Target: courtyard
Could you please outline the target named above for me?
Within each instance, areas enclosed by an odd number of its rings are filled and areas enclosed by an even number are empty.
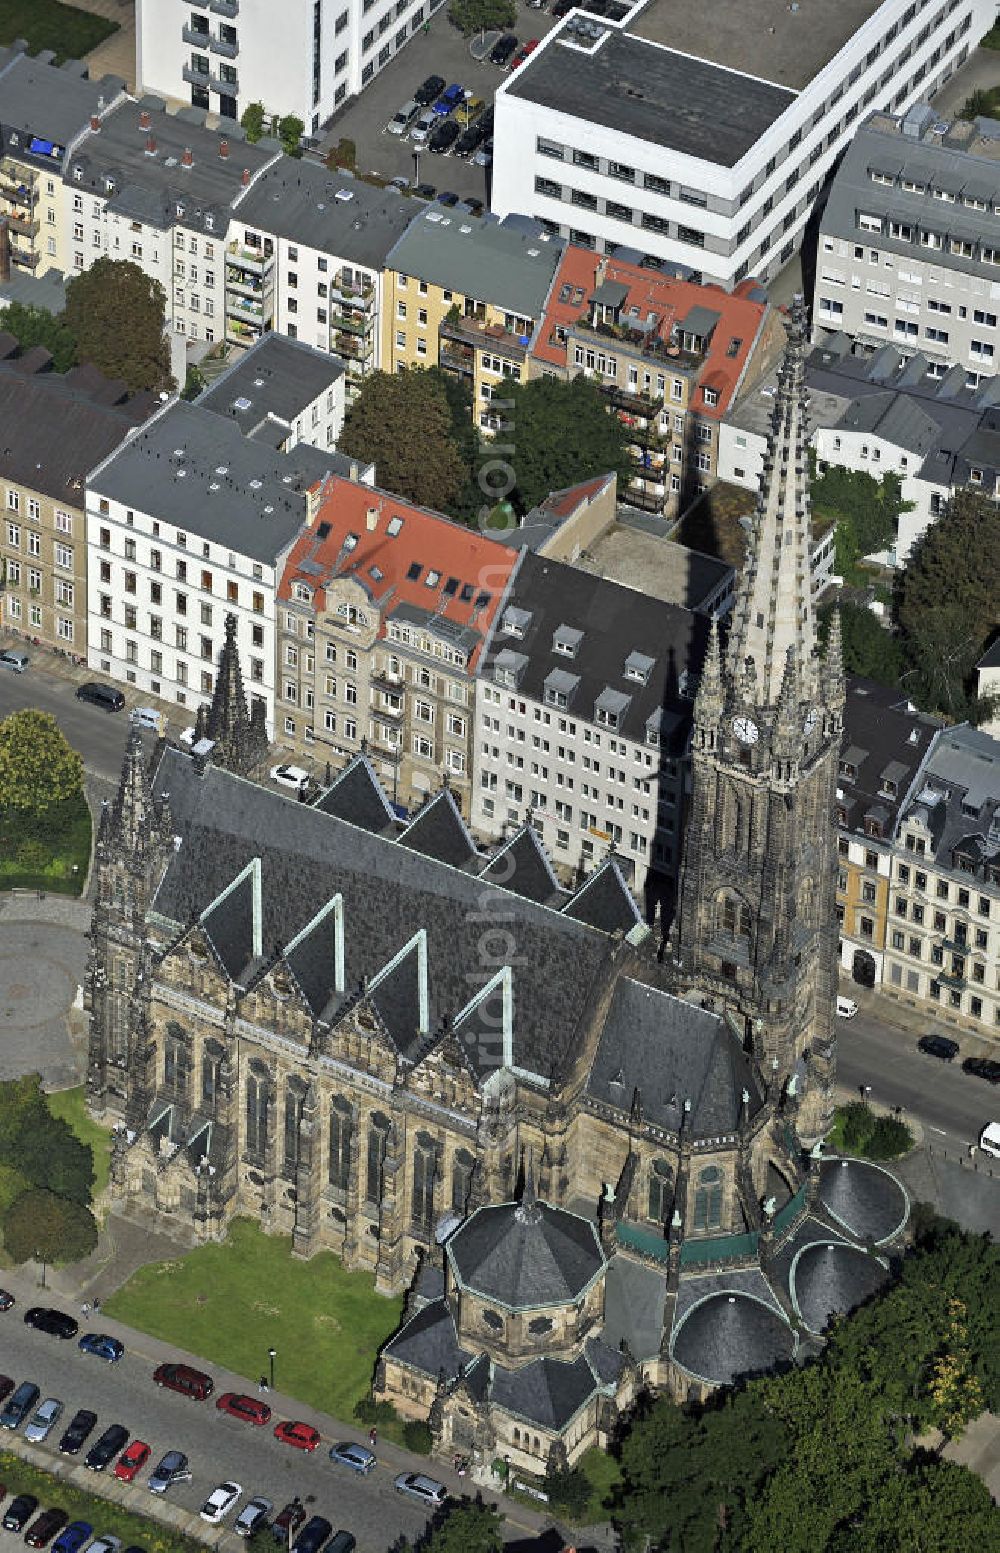
[[[8,45],[18,38],[25,40],[32,55],[46,49],[55,51],[57,65],[68,59],[81,59],[118,30],[118,22],[63,3],[59,0],[0,0],[0,45]]]

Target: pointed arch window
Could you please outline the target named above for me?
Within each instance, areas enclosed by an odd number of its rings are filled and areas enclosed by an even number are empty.
[[[372,1114],[369,1124],[366,1169],[366,1200],[370,1203],[380,1204],[383,1194],[384,1170],[390,1124],[389,1118],[380,1112]]]
[[[288,1083],[285,1091],[284,1114],[284,1167],[286,1171],[294,1171],[299,1163],[300,1151],[300,1129],[304,1104],[305,1091],[300,1081],[292,1079]]]
[[[433,1136],[422,1130],[417,1135],[413,1161],[411,1212],[414,1225],[426,1231],[430,1229],[434,1215],[434,1186],[437,1168],[437,1146]]]
[[[223,1054],[223,1049],[219,1043],[213,1040],[205,1041],[202,1053],[201,1076],[201,1103],[204,1108],[214,1109],[219,1095],[221,1069]]]
[[[452,1168],[452,1208],[455,1213],[465,1214],[468,1206],[476,1158],[467,1150],[458,1148],[453,1157]]]
[[[718,1167],[710,1166],[702,1170],[698,1176],[695,1197],[693,1226],[695,1230],[715,1229],[721,1227],[722,1219],[722,1197],[723,1183],[722,1172]]]
[[[187,1037],[183,1027],[173,1020],[166,1025],[163,1048],[163,1085],[165,1090],[171,1091],[175,1099],[183,1102],[187,1096],[187,1074],[188,1068]]]
[[[257,1160],[263,1161],[266,1152],[267,1126],[268,1081],[266,1072],[251,1069],[246,1082],[246,1152]]]
[[[350,1178],[351,1151],[354,1127],[353,1110],[350,1102],[344,1096],[336,1095],[331,1098],[329,1125],[329,1157],[328,1172],[330,1184],[340,1193],[346,1193]]]
[[[649,1174],[647,1214],[650,1220],[660,1225],[664,1225],[670,1211],[673,1192],[673,1171],[667,1160],[655,1159],[652,1163]]]
[[[724,894],[719,902],[718,925],[728,935],[750,938],[752,929],[752,920],[749,906],[738,896],[731,893]]]

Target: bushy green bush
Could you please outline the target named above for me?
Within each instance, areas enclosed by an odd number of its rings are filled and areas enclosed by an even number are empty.
[[[433,1445],[433,1437],[430,1427],[425,1421],[417,1420],[406,1420],[403,1425],[402,1433],[404,1446],[409,1450],[417,1454],[429,1455]]]

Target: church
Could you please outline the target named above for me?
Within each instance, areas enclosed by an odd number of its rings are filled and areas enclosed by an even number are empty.
[[[819,653],[810,599],[803,307],[793,308],[750,550],[727,643],[713,626],[694,709],[690,801],[677,914],[666,929],[645,923],[613,856],[571,890],[560,885],[530,820],[489,853],[478,848],[446,786],[402,823],[363,752],[309,805],[246,778],[261,753],[230,633],[211,703],[191,752],[160,743],[150,763],[133,735],[116,798],[102,814],[86,999],[90,1014],[88,1097],[94,1112],[116,1120],[111,1189],[121,1212],[178,1219],[199,1239],[221,1238],[237,1214],[290,1237],[299,1256],[329,1249],[387,1293],[408,1292],[404,1323],[381,1353],[373,1388],[406,1415],[430,1420],[438,1447],[539,1472],[606,1441],[640,1389],[654,1384],[681,1399],[794,1360],[887,1276],[883,1249],[903,1231],[909,1206],[898,1182],[878,1166],[822,1157],[835,1083],[835,789],[845,691],[837,628]]]

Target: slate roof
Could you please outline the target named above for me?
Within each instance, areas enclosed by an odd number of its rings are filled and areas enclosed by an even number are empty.
[[[624,1340],[637,1360],[659,1355],[662,1337],[666,1289],[665,1272],[618,1254],[611,1258],[606,1272],[604,1321],[602,1336],[605,1343],[615,1348]]]
[[[477,849],[466,827],[454,798],[448,789],[443,788],[425,803],[398,837],[400,845],[447,863],[457,868],[465,867],[478,857]]]
[[[526,231],[519,225],[461,215],[436,204],[422,207],[387,256],[386,268],[495,305],[515,314],[535,320],[539,317],[564,247],[563,240],[537,231]]]
[[[324,812],[342,819],[374,834],[385,835],[396,829],[396,817],[367,758],[359,754],[350,762],[316,801],[314,807]]]
[[[235,203],[234,218],[245,225],[377,271],[383,270],[390,249],[421,207],[402,197],[395,188],[380,188],[357,179],[346,172],[332,172],[313,161],[284,157],[255,181]]]
[[[887,1170],[864,1160],[832,1158],[822,1161],[818,1200],[836,1222],[840,1224],[856,1239],[880,1244],[894,1237],[905,1224],[909,1211],[909,1202],[903,1187]]]
[[[513,1311],[540,1308],[574,1302],[604,1269],[605,1261],[593,1223],[564,1209],[540,1202],[529,1205],[512,1203],[481,1207],[453,1233],[445,1251],[462,1288]]]
[[[912,815],[923,820],[931,834],[936,866],[959,875],[967,888],[971,880],[988,881],[987,868],[995,868],[1000,862],[1000,743],[982,729],[963,725],[941,728],[898,823]],[[972,863],[971,872],[959,868],[955,855],[957,849]]]
[[[642,915],[630,892],[615,858],[612,854],[585,879],[576,892],[563,908],[565,914],[610,933],[617,931],[627,934],[643,923]]]
[[[144,395],[130,402],[124,383],[114,383],[100,375],[73,372],[63,375],[49,371],[27,373],[19,369],[24,359],[14,357],[0,364],[0,480],[23,485],[74,507],[83,508],[85,480],[90,470],[122,443],[153,405]]]
[[[464,1367],[472,1362],[474,1355],[459,1345],[450,1307],[444,1298],[429,1303],[416,1313],[385,1345],[383,1353],[436,1378],[443,1369],[447,1379],[454,1379]]]
[[[766,1372],[795,1358],[796,1339],[787,1322],[771,1307],[741,1293],[719,1292],[711,1295],[690,1309],[674,1332],[670,1350],[675,1362],[695,1376],[718,1385],[730,1385],[742,1376]]]
[[[715,1014],[624,977],[617,983],[587,1084],[589,1097],[628,1116],[637,1090],[645,1120],[674,1133],[680,1129],[685,1101],[692,1102],[688,1123],[693,1137],[708,1137],[731,1134],[738,1124],[744,1087],[749,1091],[749,1115],[754,1116],[765,1102],[750,1061],[726,1023]]]
[[[288,425],[346,373],[345,363],[337,357],[271,331],[264,335],[197,397],[198,407],[234,417],[247,436],[270,415]]]
[[[824,1332],[832,1319],[849,1313],[889,1282],[889,1271],[874,1257],[855,1247],[827,1240],[809,1245],[799,1252],[791,1272],[790,1293],[807,1329],[816,1334]]]
[[[595,1376],[583,1354],[571,1362],[544,1357],[516,1369],[494,1367],[490,1397],[494,1404],[519,1417],[553,1430],[561,1430],[590,1398],[595,1390]]]
[[[107,75],[93,81],[72,68],[58,68],[43,57],[12,52],[0,59],[0,151],[8,151],[11,130],[18,133],[18,144],[11,148],[20,160],[25,160],[38,166],[59,166],[66,147],[87,125],[91,115],[107,107],[125,91],[124,78]],[[31,140],[36,139],[54,143],[52,154],[31,151]]]
[[[890,838],[896,817],[904,805],[941,722],[937,719],[914,708],[898,690],[854,675],[848,676],[844,718],[844,732],[837,783],[837,803],[845,813],[840,828],[864,837],[866,819],[877,808],[883,809],[883,836]]]
[[[525,898],[546,904],[559,905],[566,901],[566,911],[577,897],[568,898],[562,890],[535,829],[529,824],[524,824],[512,838],[497,849],[481,870],[479,878],[504,887]],[[602,925],[576,913],[570,913],[594,926]]]

